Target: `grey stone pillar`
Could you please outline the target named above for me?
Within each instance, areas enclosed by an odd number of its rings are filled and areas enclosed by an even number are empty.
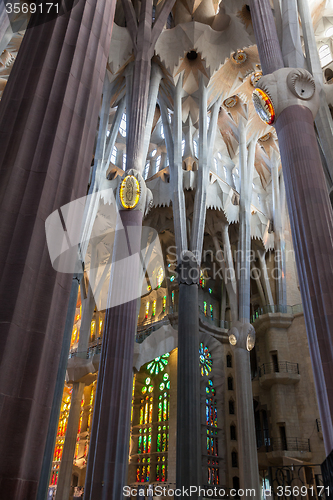
[[[323,87],[323,73],[320,62],[311,16],[309,5],[307,0],[297,0],[302,24],[302,31],[306,55],[306,60],[309,71],[312,73],[319,88],[320,102],[320,107],[315,120],[317,130],[322,150],[326,160],[326,164],[329,187],[332,187],[333,181],[333,143],[332,139],[333,131],[333,121],[327,104],[326,97]]]
[[[177,448],[176,471],[176,482],[177,488],[187,488],[201,485],[201,445],[200,412],[200,381],[199,356],[198,295],[199,269],[192,252],[185,252],[179,268],[179,304],[178,327],[177,402]],[[196,494],[191,498],[199,498]]]
[[[273,16],[269,0],[250,0],[251,17],[254,30],[263,73],[264,75],[271,73],[277,69],[284,67],[282,55],[277,34]]]
[[[64,334],[57,377],[52,406],[43,460],[36,500],[45,500],[47,494],[54,452],[57,431],[62,399],[68,358],[75,315],[79,285],[81,276],[74,276],[73,278],[66,319]]]
[[[243,347],[236,346],[234,351],[236,370],[236,405],[238,439],[240,483],[241,488],[251,489],[255,489],[255,494],[251,494],[248,498],[259,500],[261,498],[260,494],[259,473],[254,418],[252,388],[251,379],[250,356],[249,352]]]
[[[333,406],[333,359],[332,342],[333,320],[333,267],[332,263],[333,247],[333,219],[332,210],[326,186],[314,130],[312,113],[307,107],[300,105],[292,105],[281,111],[276,121],[276,130],[278,135],[292,234],[300,285],[310,351],[321,419],[326,453],[329,454],[333,448],[333,426],[332,422]],[[254,25],[256,39],[261,40],[268,24],[276,35],[272,13],[267,10],[266,20],[260,17],[260,7],[267,0],[251,0],[251,15],[257,19]],[[270,53],[258,46],[260,58],[265,63]],[[275,66],[270,67],[272,72],[283,67],[282,63],[276,60]]]
[[[333,353],[332,349],[333,315],[333,267],[332,263],[333,247],[333,217],[318,150],[311,111],[301,106],[291,106],[283,111],[278,118],[276,126],[281,154],[292,233],[308,338],[321,419],[326,452],[328,455],[333,448],[333,427],[332,423],[333,407]]]
[[[99,373],[91,439],[91,446],[89,454],[85,490],[85,500],[122,498],[122,489],[126,481],[129,447],[131,398],[132,390],[134,338],[137,320],[136,311],[136,299],[129,301],[127,294],[129,290],[137,289],[139,268],[137,259],[130,259],[126,271],[120,274],[116,265],[111,276],[109,291],[109,304],[113,302],[114,295],[124,298],[124,302],[107,310],[105,320],[102,354]],[[125,255],[132,256],[140,252],[142,221],[142,214],[140,210],[121,212],[119,216],[124,229],[117,229],[115,238],[113,262],[117,264]]]
[[[70,494],[70,490],[74,457],[80,416],[81,403],[85,384],[81,382],[74,382],[72,391],[71,404],[68,421],[65,439],[58,478],[56,496],[56,500],[68,500]]]
[[[0,395],[2,401],[0,447],[0,497],[16,500],[34,500],[37,493],[61,350],[72,276],[58,273],[52,268],[45,239],[45,219],[54,211],[73,200],[86,194],[103,82],[108,55],[115,2],[103,0],[91,1],[77,2],[74,9],[51,21],[28,30],[24,37],[0,104],[0,223],[1,245],[0,261],[2,272],[0,287],[1,304]]]

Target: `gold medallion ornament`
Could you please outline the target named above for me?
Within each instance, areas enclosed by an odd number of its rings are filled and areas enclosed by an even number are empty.
[[[252,94],[253,103],[256,111],[258,115],[261,119],[263,121],[269,125],[273,124],[275,117],[275,112],[273,104],[268,94],[266,94],[261,88],[256,88]]]
[[[121,181],[119,193],[121,204],[125,209],[133,209],[138,204],[140,197],[140,184],[136,177],[132,175],[128,175]]]
[[[260,79],[263,75],[262,71],[260,71],[253,73],[251,76],[250,81],[253,87],[256,87],[257,84]]]
[[[271,132],[268,132],[268,133],[261,137],[259,139],[260,142],[267,142],[272,136]]]
[[[248,56],[244,50],[237,50],[232,56],[231,58],[232,62],[238,65],[239,65],[245,62],[246,61]]]
[[[230,97],[226,99],[225,99],[224,103],[223,103],[226,108],[231,108],[237,105],[238,101],[238,97],[235,95]]]

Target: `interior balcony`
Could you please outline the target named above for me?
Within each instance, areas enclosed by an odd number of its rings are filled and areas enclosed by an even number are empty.
[[[259,371],[259,382],[261,387],[268,388],[275,384],[293,385],[298,383],[300,381],[299,364],[285,361],[276,362],[266,363],[260,366]]]

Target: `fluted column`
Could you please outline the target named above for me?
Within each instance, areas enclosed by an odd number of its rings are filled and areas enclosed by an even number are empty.
[[[56,382],[54,394],[46,441],[41,472],[36,500],[45,500],[48,489],[53,458],[62,399],[68,359],[68,354],[70,347],[71,340],[76,309],[77,300],[80,280],[82,279],[82,275],[74,275],[70,295],[67,313],[64,333]]]
[[[310,351],[321,419],[326,453],[329,454],[333,448],[333,426],[332,422],[333,406],[333,341],[332,337],[333,325],[333,267],[332,263],[333,247],[333,217],[314,129],[312,112],[304,105],[295,104],[285,108],[279,114],[276,121],[276,130],[278,135],[287,200],[303,305]],[[277,37],[272,14],[268,9],[266,19],[260,17],[261,5],[268,4],[267,0],[251,0],[251,15],[258,20],[254,26],[256,39],[260,41],[268,23],[273,31],[272,37]],[[269,54],[258,44],[260,59],[265,64]],[[270,71],[275,71],[282,67],[277,61]],[[272,51],[273,58],[277,48]]]
[[[70,494],[70,490],[72,475],[73,463],[77,438],[80,417],[81,403],[85,384],[81,382],[77,382],[73,384],[71,403],[65,439],[61,461],[57,485],[56,500],[68,500]]]
[[[112,22],[115,2],[104,0],[78,2],[73,10],[52,21],[27,30],[0,104],[0,185],[1,281],[0,286],[1,310],[0,389],[2,409],[0,419],[0,496],[13,500],[31,500],[35,498],[41,467],[61,348],[72,276],[55,272],[52,268],[46,245],[45,232],[45,219],[55,210],[74,199],[85,195],[88,181],[102,87],[111,35]]]
[[[137,290],[139,271],[139,259],[134,257],[140,253],[142,222],[142,211],[121,211],[116,232],[114,248],[113,263],[115,263],[110,281],[108,304],[111,305],[123,298],[123,303],[109,308],[106,313],[103,340],[103,347],[99,373],[93,423],[85,489],[85,500],[122,498],[122,489],[126,481],[129,447],[131,398],[132,390],[134,338],[137,318],[136,311],[136,299],[128,300],[130,290]],[[125,255],[132,258],[127,260],[126,272],[123,266],[117,268],[117,262],[121,261]]]
[[[198,290],[199,270],[195,258],[191,252],[184,252],[183,259],[179,268],[179,303],[178,326],[178,352],[177,375],[177,444],[176,467],[176,480],[177,488],[187,488],[201,485],[201,440],[200,417],[200,390],[199,347],[198,302]],[[197,494],[193,494],[191,498],[198,498]]]
[[[272,12],[269,0],[250,0],[251,17],[255,34],[263,75],[271,73],[280,68],[284,67],[283,59]]]
[[[333,217],[317,145],[311,111],[301,106],[291,106],[283,111],[277,120],[276,129],[278,134],[292,233],[309,344],[325,444],[325,449],[328,455],[333,448],[333,427],[332,423],[333,407],[333,268],[332,260],[333,252]]]

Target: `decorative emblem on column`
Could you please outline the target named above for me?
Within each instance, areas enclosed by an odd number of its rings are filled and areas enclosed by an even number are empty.
[[[132,209],[139,203],[140,195],[141,191],[139,181],[132,175],[127,175],[121,182],[119,190],[119,194],[122,207],[126,209]]]
[[[146,215],[149,211],[152,205],[153,200],[151,191],[147,188],[144,180],[142,176],[138,171],[132,169],[123,174],[117,189],[117,203],[120,210],[140,210]]]
[[[261,119],[263,121],[269,125],[273,124],[275,119],[275,111],[273,103],[269,95],[260,88],[256,88],[253,92],[252,97],[254,106],[257,113]]]
[[[250,352],[254,347],[255,345],[255,331],[253,326],[249,323],[244,323],[237,321],[232,327],[229,331],[228,335],[229,337],[229,343],[234,346],[245,349]]]
[[[313,77],[307,70],[300,68],[282,68],[270,74],[260,78],[252,95],[254,106],[260,118],[266,123],[270,125],[276,121],[283,110],[290,106],[299,105],[306,107],[310,110],[314,119],[319,108],[319,94]]]

